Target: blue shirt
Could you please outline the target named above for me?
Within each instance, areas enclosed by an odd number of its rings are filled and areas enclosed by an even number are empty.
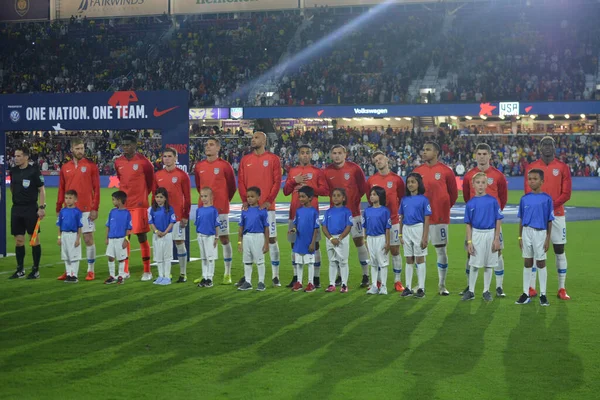
[[[249,207],[247,211],[243,211],[240,219],[239,226],[243,226],[243,234],[250,233],[264,233],[265,228],[269,226],[267,210],[263,209],[259,209],[258,205],[253,207]]]
[[[323,221],[323,226],[325,226],[331,235],[339,235],[345,230],[347,226],[353,226],[353,220],[351,211],[347,207],[343,206],[341,207],[332,207],[328,209],[325,213]]]
[[[205,235],[216,235],[216,227],[220,227],[220,223],[218,211],[214,206],[204,207],[198,207],[196,213],[196,218],[195,222],[196,228],[196,232]]]
[[[60,229],[61,232],[77,232],[79,228],[83,226],[81,222],[82,216],[82,212],[76,207],[72,208],[68,208],[64,207],[59,213],[56,224]]]
[[[503,214],[497,200],[492,196],[486,194],[483,196],[477,197],[477,196],[468,201],[465,208],[464,222],[467,224],[471,224],[473,228],[483,230],[494,229],[496,225],[496,221],[503,219]]]
[[[391,216],[390,212],[388,208],[383,206],[377,208],[373,207],[368,207],[364,212],[362,220],[363,224],[363,228],[365,229],[367,236],[378,236],[386,234],[386,229],[391,229]]]
[[[413,195],[409,196],[403,196],[399,210],[399,215],[403,216],[403,225],[414,225],[425,222],[425,217],[431,215],[431,207],[428,199],[423,195]]]
[[[173,207],[169,207],[169,210],[166,210],[164,206],[156,208],[156,210],[152,207],[148,208],[148,223],[154,225],[159,231],[164,232],[171,223],[175,223],[177,222]]]
[[[518,216],[521,220],[523,226],[528,226],[536,229],[547,230],[547,223],[554,220],[553,203],[552,198],[547,194],[542,192],[537,194],[530,192],[521,198],[518,212]]]
[[[106,225],[109,229],[108,238],[121,238],[125,237],[127,230],[132,230],[132,220],[130,212],[126,209],[121,210],[117,208],[114,208],[110,211]]]
[[[310,253],[309,247],[312,241],[315,229],[319,229],[319,213],[314,207],[301,207],[296,210],[296,214],[293,223],[296,228],[296,239],[294,243],[293,250],[295,253],[302,254],[314,254],[314,249]]]

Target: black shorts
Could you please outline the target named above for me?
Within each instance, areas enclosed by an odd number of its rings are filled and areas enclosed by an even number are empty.
[[[30,236],[33,234],[38,217],[37,212],[37,205],[30,206],[26,206],[14,205],[11,210],[11,236],[23,235],[27,232]]]

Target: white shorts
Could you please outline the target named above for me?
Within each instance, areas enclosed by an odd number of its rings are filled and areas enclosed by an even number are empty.
[[[259,264],[265,262],[265,258],[262,250],[264,245],[265,238],[264,237],[264,233],[247,233],[243,235],[243,264],[250,264],[254,263]]]
[[[155,234],[153,234],[153,243],[152,241],[153,249],[153,258],[155,262],[163,262],[168,261],[170,262],[173,258],[173,233],[169,233],[163,237],[159,237]]]
[[[429,240],[432,245],[446,245],[448,242],[448,224],[437,224],[429,226]]]
[[[219,236],[225,236],[229,235],[229,215],[227,214],[219,214],[218,216],[220,223],[219,232]]]
[[[370,262],[373,267],[387,267],[389,264],[389,253],[385,255],[384,249],[386,241],[385,235],[381,235],[377,236],[367,236],[367,244],[369,252],[370,258]]]
[[[360,215],[358,216],[353,216],[352,218],[353,224],[351,230],[350,235],[353,239],[355,238],[362,237],[364,236],[362,222],[362,216]]]
[[[552,225],[551,239],[551,243],[557,245],[564,244],[568,243],[566,238],[567,234],[566,225],[566,220],[565,216],[555,216]]]
[[[294,229],[293,220],[289,220],[288,223],[288,231],[287,238],[289,243],[294,243],[296,239],[296,232],[291,232],[292,227]],[[316,240],[316,242],[320,242],[321,238],[321,229],[319,229],[317,233]]]
[[[218,259],[218,248],[215,244],[215,235],[208,235],[198,234],[197,240],[199,244],[200,250],[200,256],[201,260],[206,261],[212,261]]]
[[[294,253],[295,263],[299,265],[315,264],[315,255],[313,254],[306,254],[302,255],[297,253]]]
[[[498,264],[498,252],[492,252],[493,244],[495,233],[495,229],[483,230],[473,228],[472,233],[472,243],[475,251],[475,255],[469,257],[469,266],[480,268],[485,267],[496,267]]]
[[[399,223],[392,225],[390,232],[390,246],[399,246],[400,244],[400,239],[399,235],[400,231]]]
[[[181,228],[181,224],[178,220],[173,226],[171,234],[172,236],[172,240],[175,241],[184,241],[186,238],[186,228]]]
[[[546,238],[547,230],[537,230],[533,228],[529,227],[523,227],[522,236],[522,245],[523,243],[522,256],[524,258],[532,258],[537,261],[538,260],[546,260],[547,256],[544,250],[544,245]]]
[[[109,242],[106,251],[105,255],[113,258],[118,261],[123,261],[128,258],[127,252],[127,248],[122,247],[125,240],[124,236],[123,238],[109,238]]]
[[[268,211],[269,234],[269,238],[277,238],[277,232],[276,215],[276,211]]]
[[[412,225],[403,225],[404,257],[418,257],[427,256],[428,252],[427,248],[423,249],[421,247],[421,243],[423,236],[423,223]]]
[[[77,232],[61,232],[61,260],[72,262],[81,260],[82,256],[82,248],[81,244],[77,247],[75,247],[75,242],[77,238]],[[81,243],[84,239],[79,239]]]
[[[499,242],[500,240],[500,250],[503,250],[504,248],[503,234],[502,227],[500,229]],[[464,247],[465,251],[468,251],[467,242],[467,238],[465,237]]]
[[[341,263],[344,262],[348,263],[349,251],[349,236],[347,236],[341,240],[338,246],[333,245],[330,240],[326,240],[326,249],[329,262],[337,262]],[[338,238],[340,235],[332,235],[333,238]]]
[[[83,212],[82,215],[81,222],[83,226],[82,227],[82,233],[88,233],[95,232],[95,221],[91,221],[89,218],[90,214],[90,212]]]

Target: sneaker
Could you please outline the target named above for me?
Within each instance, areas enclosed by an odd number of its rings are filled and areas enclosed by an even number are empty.
[[[68,277],[66,272],[65,271],[62,275],[57,278],[57,280],[62,281],[68,280],[67,279]]]
[[[325,291],[328,292],[335,292],[336,290],[336,289],[335,285],[329,285]]]
[[[259,282],[257,286],[257,291],[261,291],[261,292],[266,290],[266,286],[263,282]]]
[[[348,293],[348,289],[347,285],[342,285],[340,291],[340,293]]]
[[[170,285],[172,282],[171,278],[164,277],[160,284],[161,285]]]
[[[483,298],[486,302],[490,302],[493,301],[493,298],[490,292],[488,291],[487,291],[483,293]]]
[[[202,278],[198,278],[194,280],[193,283],[195,284],[199,284],[201,282]]]
[[[292,289],[292,291],[296,292],[302,290],[303,286],[300,282],[297,281],[294,285]]]
[[[448,291],[444,285],[440,285],[439,288],[439,295],[444,296],[449,296],[450,292]]]
[[[320,289],[321,288],[320,281],[320,277],[314,277],[313,280],[314,287],[317,289]]]
[[[402,291],[403,292],[399,295],[402,297],[409,297],[413,295],[413,291],[407,287]]]
[[[252,285],[244,279],[244,282],[239,286],[238,286],[237,290],[244,291],[252,290]]]
[[[342,281],[341,276],[337,276],[335,282],[335,286],[340,286],[342,285]]]
[[[228,285],[232,284],[231,274],[224,274],[223,280],[222,284],[224,285]]]
[[[362,281],[360,287],[367,288],[369,285],[369,279],[368,275],[363,275]],[[376,288],[376,285],[375,286]]]
[[[126,272],[124,276],[124,279],[129,279],[130,277],[130,273]]]
[[[109,275],[109,279],[108,277],[104,282],[104,284],[112,284],[116,283],[116,279],[114,277],[110,276]]]
[[[396,292],[403,292],[405,289],[401,281],[397,281],[399,282],[395,282],[394,287]]]
[[[415,296],[417,298],[421,298],[425,297],[425,293],[423,289],[421,288],[419,288],[416,293]]]
[[[78,278],[75,276],[67,276],[67,277],[64,282],[67,283],[78,283]]]
[[[213,287],[213,281],[211,279],[207,279],[205,282],[204,287]],[[170,280],[169,281],[170,283]]]
[[[535,289],[531,287],[529,289],[529,297],[531,298],[536,297],[538,293],[537,293],[536,289]]]
[[[40,276],[39,269],[32,269],[32,271],[27,275],[26,279],[39,279]]]
[[[272,280],[274,288],[275,287],[281,287],[281,285],[280,281],[278,277],[274,277]]]
[[[10,276],[9,279],[18,279],[23,278],[26,276],[23,267],[18,267],[14,274]]]
[[[243,286],[243,285],[246,281],[244,276],[242,277],[241,277],[239,281],[235,283],[236,288],[237,287],[239,287]],[[247,290],[249,289],[244,289]]]
[[[196,286],[200,287],[204,287],[206,286],[206,282],[207,280],[203,278],[199,280],[195,280],[194,282],[198,281],[198,285]]]
[[[120,285],[124,283],[124,278],[123,276],[119,276],[117,279],[117,284]]]
[[[78,283],[79,281],[77,276],[73,276],[75,277],[72,277],[72,282],[70,283]]]
[[[95,280],[95,272],[91,271],[88,271],[86,275],[85,281],[91,281]]]
[[[531,301],[529,296],[525,293],[523,293],[515,303],[515,304],[519,304],[521,305],[529,303]]]
[[[467,301],[472,300],[476,297],[475,296],[473,292],[466,290],[468,291],[464,292],[461,300],[463,301]]]
[[[382,295],[386,295],[388,294],[387,287],[384,285],[382,285],[379,289],[379,293],[377,294]]]
[[[549,306],[550,304],[546,296],[547,295],[541,295],[539,301],[541,306]]]
[[[378,290],[377,285],[371,285],[371,286],[367,292],[366,293],[368,294],[375,295],[379,293],[379,288]]]
[[[153,277],[152,273],[146,272],[144,272],[142,276],[141,281],[151,281]]]
[[[503,288],[499,287],[497,287],[496,290],[496,297],[506,297],[506,294],[504,293]]]
[[[568,300],[572,299],[570,297],[567,293],[565,288],[560,288],[557,294],[557,297],[562,300]]]
[[[465,294],[467,292],[469,292],[469,286],[468,286],[460,292],[459,291],[459,295],[461,295],[461,296]]]
[[[316,291],[316,289],[315,285],[311,282],[309,282],[304,290],[304,292],[311,293]]]
[[[293,288],[295,284],[297,281],[297,276],[293,276],[292,280],[291,281],[287,286],[286,284],[286,288]]]
[[[164,277],[159,277],[155,280],[154,280],[153,284],[157,285],[161,285],[163,280],[164,280]]]
[[[187,276],[184,274],[180,274],[180,275],[177,281],[175,282],[178,283],[183,283],[187,282]]]

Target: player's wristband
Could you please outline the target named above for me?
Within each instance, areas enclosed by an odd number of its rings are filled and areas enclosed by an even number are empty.
[[[128,238],[127,235],[124,239],[129,242],[130,242],[129,236]]]
[[[238,241],[238,245],[241,245],[242,243],[242,241]]]
[[[522,240],[522,237],[518,237],[518,240]]]
[[[56,238],[61,239],[61,236],[60,235]]]
[[[472,240],[468,240],[467,242],[468,244],[472,244]]]
[[[160,231],[156,229],[154,232],[156,234]]]
[[[401,233],[398,235],[401,237],[404,235]]]

